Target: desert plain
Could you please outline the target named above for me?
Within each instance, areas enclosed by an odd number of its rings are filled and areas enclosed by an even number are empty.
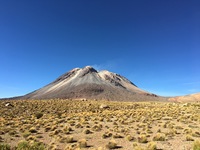
[[[128,150],[199,150],[200,146],[200,102],[189,103],[169,102],[122,102],[102,100],[89,100],[85,99],[81,100],[69,99],[52,99],[50,100],[0,100],[0,149],[4,150],[74,150],[86,149],[93,150],[105,150],[109,149]]]

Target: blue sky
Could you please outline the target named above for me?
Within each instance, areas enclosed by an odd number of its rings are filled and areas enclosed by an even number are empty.
[[[136,1],[126,0],[101,0],[97,1],[91,0],[75,0],[71,1],[65,0],[17,0],[2,1],[0,3],[0,97],[10,97],[25,94],[42,87],[56,79],[60,75],[76,67],[83,67],[87,65],[91,65],[98,69],[105,69],[123,75],[129,79],[139,87],[159,95],[168,96],[183,95],[193,93],[200,92],[200,0],[140,0]]]

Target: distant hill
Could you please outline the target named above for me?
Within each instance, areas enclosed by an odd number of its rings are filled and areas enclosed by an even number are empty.
[[[194,94],[187,95],[183,96],[180,96],[169,98],[169,101],[174,102],[198,102],[199,101],[200,103],[200,93],[196,93]]]
[[[106,70],[100,71],[99,72],[90,66],[87,66],[83,68],[76,68],[64,74],[51,83],[37,90],[20,97],[20,99],[50,99],[55,98],[78,99],[89,99],[104,100],[127,101],[154,101],[152,100],[161,101],[166,101],[166,98],[158,96],[149,92],[143,90],[139,88],[134,84],[126,78],[118,74],[110,72]]]

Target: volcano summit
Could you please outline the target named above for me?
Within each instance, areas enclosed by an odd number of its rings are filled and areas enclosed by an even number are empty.
[[[21,97],[23,99],[50,99],[55,98],[78,99],[92,99],[103,100],[130,101],[139,101],[160,100],[164,100],[164,98],[158,96],[138,88],[137,86],[130,81],[124,77],[118,74],[110,72],[106,70],[100,71],[99,72],[90,66],[87,66],[83,68],[76,68],[64,74],[51,83],[47,85],[42,88]]]

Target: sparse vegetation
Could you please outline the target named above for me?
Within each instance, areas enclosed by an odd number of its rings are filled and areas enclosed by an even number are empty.
[[[82,139],[78,141],[78,146],[81,148],[86,148],[88,146],[87,143],[86,139]]]
[[[147,136],[145,135],[141,135],[139,136],[138,137],[138,142],[141,143],[147,143],[148,141],[147,140]]]
[[[0,150],[10,150],[10,145],[4,143],[0,143]]]
[[[128,141],[133,141],[134,139],[134,137],[130,135],[127,135],[126,138]]]
[[[194,138],[192,136],[188,135],[186,137],[186,141],[194,141]]]
[[[45,147],[43,143],[38,142],[34,142],[30,143],[26,141],[20,141],[17,146],[17,150],[45,150]]]
[[[147,145],[147,150],[156,150],[157,148],[156,143],[154,142],[149,142]]]
[[[14,107],[3,107],[6,101],[2,100],[0,102],[0,150],[4,150],[15,149],[19,150],[24,149],[39,149],[37,150],[49,149],[114,149],[118,148],[127,150],[138,149],[156,150],[157,149],[173,149],[180,150],[186,148],[188,149],[199,150],[200,124],[200,103],[191,103],[186,105],[181,103],[141,102],[118,102],[86,100],[88,101],[55,99],[56,100],[15,100],[11,101]],[[106,105],[109,109],[103,109],[99,107],[102,105]],[[169,145],[169,141],[174,144]]]
[[[65,139],[66,143],[73,143],[74,141],[74,140],[73,136],[67,136]]]
[[[196,140],[193,144],[193,150],[200,150],[200,141],[198,140]]]
[[[106,146],[106,148],[110,149],[114,149],[117,148],[117,144],[115,140],[110,140]]]
[[[153,138],[154,141],[165,141],[165,135],[160,133],[157,133]]]

